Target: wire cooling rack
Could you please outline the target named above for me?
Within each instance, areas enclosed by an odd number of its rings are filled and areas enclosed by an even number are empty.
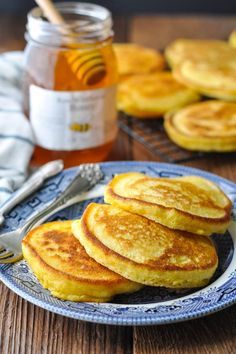
[[[131,117],[121,113],[119,120],[119,125],[121,129],[131,137],[137,141],[142,144],[153,154],[158,157],[163,161],[174,163],[179,163],[193,160],[202,158],[205,154],[204,153],[192,152],[183,149],[172,143],[166,134],[164,130],[163,123],[162,119],[147,119],[143,120]]]

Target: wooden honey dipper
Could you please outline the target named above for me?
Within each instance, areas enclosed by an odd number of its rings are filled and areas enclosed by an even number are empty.
[[[79,79],[83,84],[88,85],[94,85],[101,81],[105,77],[106,73],[106,68],[104,60],[100,52],[95,49],[90,50],[85,50],[81,51],[77,50],[73,50],[72,52],[68,52],[67,61],[71,68],[73,72]],[[66,26],[66,22],[51,0],[35,0],[35,1],[41,9],[46,18],[53,24],[62,26]],[[75,36],[75,33],[66,30],[68,35]],[[65,31],[62,29],[60,30],[63,32]]]

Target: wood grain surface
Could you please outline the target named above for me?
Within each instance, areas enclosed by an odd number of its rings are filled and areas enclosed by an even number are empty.
[[[46,311],[27,302],[9,290],[1,282],[0,287],[0,354],[98,354],[102,353],[106,354],[179,353],[212,353],[221,354],[234,353],[236,346],[236,305],[220,312],[200,319],[171,325],[143,327],[125,327],[90,324],[66,318]],[[130,40],[156,48],[162,48],[175,38],[184,36],[204,38],[208,37],[221,38],[226,38],[231,30],[236,24],[236,16],[224,17],[179,16],[175,17],[167,16],[139,16],[131,19],[123,18],[115,20],[116,41]],[[24,44],[23,35],[24,31],[25,19],[7,16],[0,16],[0,51],[23,49]],[[120,132],[109,159],[114,160],[159,160],[140,144],[127,137],[125,133]],[[219,155],[213,158],[193,161],[186,164],[216,173],[236,182],[236,163],[235,156],[226,157]]]
[[[208,16],[204,15],[194,16],[181,16],[177,15],[173,16],[159,16],[155,15],[153,16],[137,16],[132,19],[130,25],[129,39],[137,43],[153,47],[157,49],[164,49],[166,45],[177,38],[198,38],[227,39],[230,33],[236,26],[236,14],[229,16]]]

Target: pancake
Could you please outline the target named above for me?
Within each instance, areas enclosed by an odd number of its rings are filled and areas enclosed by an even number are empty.
[[[236,103],[232,103],[220,101],[212,101],[214,100],[193,104],[175,113],[166,114],[164,126],[166,131],[170,139],[178,145],[186,149],[201,151],[216,151],[221,152],[232,151],[236,151]]]
[[[236,48],[236,30],[234,30],[230,35],[229,39],[229,43],[232,47]]]
[[[213,64],[209,62],[200,61],[200,62],[185,61],[174,70],[173,75],[178,81],[192,89],[197,91],[206,96],[230,101],[236,101],[236,55],[233,61],[228,62],[223,60]]]
[[[80,243],[73,235],[71,231],[71,221],[65,221],[61,222],[53,222],[42,225],[29,232],[23,240],[22,245],[23,255],[33,272],[35,274],[42,286],[49,290],[54,296],[64,300],[77,301],[86,301],[103,302],[107,301],[117,294],[136,291],[140,288],[140,285],[130,281],[102,266],[89,257]]]
[[[130,75],[137,74],[144,74],[155,71],[163,70],[165,64],[164,57],[157,51],[153,49],[144,47],[133,43],[115,43],[113,46],[117,59],[118,68],[118,72],[121,77],[126,77]]]
[[[173,229],[183,230],[202,235],[208,236],[214,233],[224,233],[229,225],[232,203],[219,187],[209,180],[196,176],[187,176],[175,178],[155,178],[139,173],[130,172],[115,176],[108,185],[105,190],[105,202],[133,213],[139,214]]]
[[[72,229],[75,236],[85,248],[87,253],[98,262],[115,272],[133,281],[152,286],[163,286],[171,288],[184,288],[197,287],[206,285],[214,273],[218,263],[216,251],[212,242],[209,238],[180,231],[172,230],[142,216],[130,213],[110,205],[103,205],[94,203],[89,205],[82,216],[81,223],[76,221],[72,225]]]
[[[179,39],[173,42],[166,48],[165,53],[166,58],[170,66],[174,68],[177,66],[182,65],[183,62],[187,61],[196,62],[200,62],[205,61],[213,63],[218,63],[222,61],[222,60],[227,61],[235,60],[235,50],[230,47],[227,42],[219,40],[180,39]]]
[[[118,109],[125,112],[127,114],[140,118],[154,118],[162,116],[167,112],[184,106],[190,103],[198,101],[200,98],[197,93],[176,81],[170,72],[162,72],[143,75],[136,75],[127,79],[120,84],[118,88],[118,94],[117,101]]]
[[[172,43],[167,47],[165,55],[170,65],[174,69],[173,73],[175,78],[181,83],[198,92],[209,97],[232,101],[236,101],[236,49],[231,47],[227,42],[216,40],[202,40],[180,39]]]

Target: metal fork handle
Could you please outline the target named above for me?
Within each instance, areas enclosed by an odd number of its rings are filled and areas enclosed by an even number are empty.
[[[8,212],[15,206],[27,197],[36,191],[43,183],[47,178],[54,176],[60,172],[61,172],[63,168],[63,164],[62,160],[57,160],[48,163],[44,165],[27,180],[20,189],[16,192],[15,192],[14,196],[4,203],[0,208],[0,219],[3,219],[2,215]]]
[[[87,190],[91,185],[89,181],[84,178],[80,177],[82,176],[77,176],[70,186],[51,204],[45,206],[41,211],[29,218],[25,224],[21,227],[20,232],[22,236],[28,232],[37,222],[42,220],[45,217],[50,214],[64,204],[75,197],[78,194],[82,192]]]

